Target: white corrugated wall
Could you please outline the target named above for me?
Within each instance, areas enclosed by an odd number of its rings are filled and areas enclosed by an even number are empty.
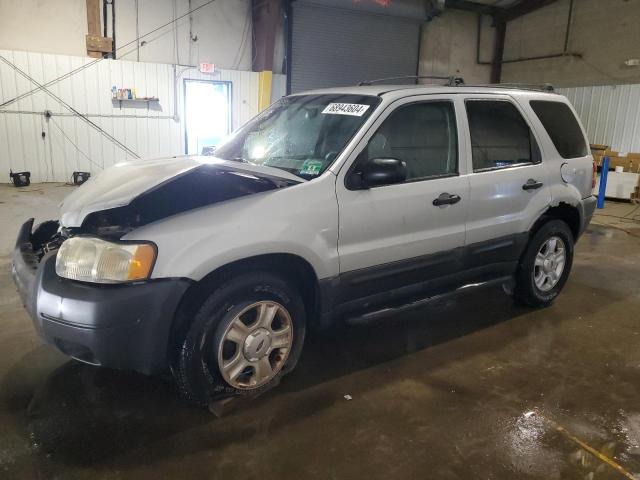
[[[232,90],[232,123],[234,130],[258,113],[258,74],[254,72],[223,70],[212,74],[203,74],[194,68],[161,64],[111,60],[103,60],[47,88],[142,158],[181,154],[184,152],[183,95],[183,79],[204,79],[230,81]],[[0,182],[9,182],[8,171],[31,171],[33,182],[68,181],[73,171],[96,172],[119,161],[130,160],[134,157],[44,92],[40,91],[0,108]],[[39,83],[45,83],[93,61],[89,58],[14,51],[0,50],[0,54]],[[35,85],[4,63],[0,61],[0,104],[33,89]],[[160,102],[148,106],[138,103],[121,106],[111,100],[111,86],[135,88],[138,96],[158,97]],[[274,100],[284,95],[285,82],[282,75],[274,75],[272,94]],[[54,114],[48,120],[44,114],[45,109]]]
[[[574,106],[586,130],[590,143],[609,145],[611,149],[621,152],[640,152],[640,84],[629,84],[627,85],[616,85],[561,88],[557,90],[567,97]]]

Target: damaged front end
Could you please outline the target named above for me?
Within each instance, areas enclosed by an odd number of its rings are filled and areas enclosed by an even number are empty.
[[[185,279],[162,279],[116,285],[101,285],[75,281],[60,277],[56,272],[56,255],[68,232],[65,228],[56,228],[57,222],[51,221],[45,222],[33,230],[33,219],[29,219],[20,229],[12,261],[12,273],[23,303],[33,322],[35,329],[44,340],[66,355],[86,363],[120,369],[134,370],[147,374],[162,372],[168,367],[166,348],[170,325],[178,303],[191,283]]]
[[[33,308],[34,298],[34,284],[37,274],[38,266],[46,255],[57,251],[69,234],[68,230],[61,228],[58,221],[51,220],[43,222],[33,229],[34,219],[30,218],[22,226],[19,232],[14,250],[12,265],[12,273],[24,306],[31,312]]]
[[[67,239],[81,234],[117,242],[126,234],[137,228],[184,212],[250,195],[281,189],[298,184],[301,180],[273,175],[269,172],[250,170],[225,162],[202,164],[171,177],[136,194],[132,192],[128,203],[109,208],[110,201],[104,200],[101,209],[98,204],[85,205],[78,202],[79,198],[109,198],[109,194],[115,187],[109,178],[110,172],[105,172],[107,179],[92,179],[69,196],[62,205],[61,221],[45,221],[33,229],[34,219],[28,220],[21,228],[16,245],[13,271],[20,270],[23,278],[15,280],[20,285],[31,283],[30,277],[34,277],[39,263],[49,254],[55,253]],[[74,218],[65,225],[65,219]]]
[[[70,236],[70,232],[66,229],[60,228],[60,225],[58,221],[51,220],[40,223],[31,234],[30,239],[31,249],[34,255],[37,259],[39,264],[45,254],[58,250],[62,244],[64,240]]]
[[[123,166],[93,178],[72,193],[62,205],[60,221],[48,220],[35,227],[31,218],[21,226],[13,254],[12,271],[18,291],[39,335],[66,355],[91,364],[137,371],[148,374],[162,371],[168,367],[167,349],[170,327],[179,304],[192,281],[182,277],[151,278],[157,251],[152,238],[137,242],[122,240],[126,234],[144,225],[192,210],[254,194],[261,194],[295,185],[303,181],[272,174],[271,169],[249,170],[224,162],[199,165],[171,176],[154,183],[156,178],[147,179],[143,189],[139,183],[128,183],[122,178],[147,177],[166,164],[156,161],[138,169],[135,165]],[[174,161],[169,167],[176,168],[179,162]]]

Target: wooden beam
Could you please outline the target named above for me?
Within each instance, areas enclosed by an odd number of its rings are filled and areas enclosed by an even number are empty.
[[[94,51],[89,48],[89,36],[96,37],[101,37],[100,4],[100,0],[86,0],[87,20],[88,31],[87,40],[87,55],[94,58],[98,58],[102,57],[102,53],[99,51]]]
[[[93,35],[86,35],[86,46],[88,53],[112,53],[112,40],[111,38]]]
[[[101,29],[100,12],[100,0],[86,0],[87,16],[88,34],[93,35],[100,36],[101,34],[100,27]]]

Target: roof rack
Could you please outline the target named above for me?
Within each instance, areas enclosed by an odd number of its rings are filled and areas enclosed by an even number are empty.
[[[445,80],[446,82],[443,86],[453,87],[454,86],[481,87],[497,88],[526,90],[548,92],[555,92],[554,86],[549,83],[538,84],[516,83],[508,83],[476,84],[466,85],[462,77],[450,76],[426,75],[412,75],[408,76],[400,76],[383,78],[359,82],[358,86],[369,86],[378,83],[399,80],[406,80],[411,79],[417,81],[420,79]]]
[[[455,86],[464,85],[464,81],[462,77],[447,76],[419,75],[412,75],[408,76],[404,76],[390,77],[371,80],[359,82],[358,86],[369,86],[378,83],[395,80],[403,80],[412,79],[416,80],[423,79],[446,80],[447,82],[444,86]]]
[[[466,85],[463,86],[478,87],[503,88],[508,89],[515,89],[536,91],[549,92],[555,92],[555,89],[553,85],[549,83],[538,84],[510,83],[501,83],[497,84],[488,84]]]

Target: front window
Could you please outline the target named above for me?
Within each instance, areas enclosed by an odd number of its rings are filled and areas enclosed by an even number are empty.
[[[409,104],[399,107],[385,120],[370,141],[359,160],[364,162],[379,158],[396,158],[404,161],[407,169],[406,181],[412,181],[458,174],[456,121],[453,103],[448,101],[430,101]]]
[[[274,104],[243,127],[216,150],[215,155],[220,158],[281,169],[306,179],[312,179],[323,173],[333,162],[379,103],[379,98],[374,96],[354,95],[325,95],[286,96]]]

